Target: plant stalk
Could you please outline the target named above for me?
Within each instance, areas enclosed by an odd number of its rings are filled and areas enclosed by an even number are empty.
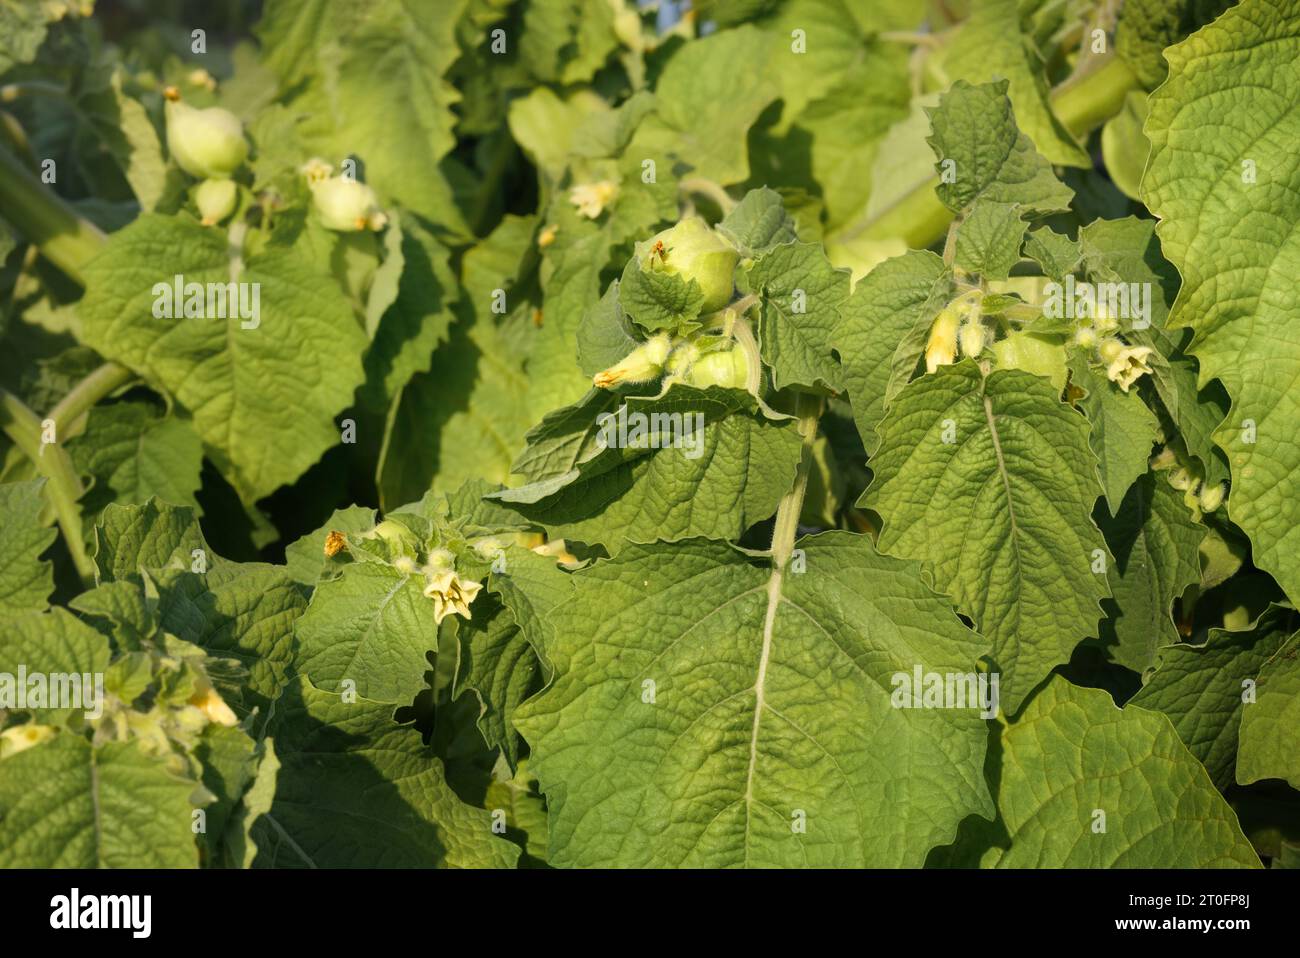
[[[29,241],[40,248],[42,254],[73,281],[84,287],[85,281],[82,266],[100,250],[105,240],[104,234],[95,226],[75,213],[70,206],[50,191],[8,150],[0,149],[0,213]]]
[[[45,444],[42,440],[42,421],[21,400],[6,390],[0,389],[0,428],[31,461],[47,480],[46,490],[58,524],[78,574],[86,585],[92,585],[94,580],[94,567],[85,549],[78,503],[83,489],[70,457],[59,441]]]
[[[775,570],[783,570],[791,556],[797,535],[798,525],[807,489],[812,460],[812,447],[816,438],[818,423],[824,401],[822,397],[805,393],[798,393],[795,414],[798,420],[798,428],[803,440],[800,461],[793,486],[780,501],[774,524],[771,547],[772,562]]]

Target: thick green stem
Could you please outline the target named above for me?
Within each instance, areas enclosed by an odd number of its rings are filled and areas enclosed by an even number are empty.
[[[680,192],[704,197],[713,201],[725,216],[739,204],[721,185],[709,179],[698,177],[687,177],[680,181],[679,186]]]
[[[1123,60],[1112,55],[1103,65],[1081,76],[1072,78],[1052,92],[1053,110],[1066,128],[1075,135],[1087,133],[1121,111],[1126,94],[1137,87],[1136,78]],[[842,242],[860,238],[879,240],[901,238],[909,248],[924,249],[943,237],[954,215],[939,200],[935,192],[937,175],[905,194],[873,220],[854,223],[831,239]]]
[[[47,480],[46,491],[65,542],[78,573],[87,585],[94,583],[94,567],[85,549],[78,503],[83,490],[71,459],[59,441],[44,443],[42,421],[20,400],[6,390],[0,390],[0,427],[30,460]]]
[[[117,389],[135,379],[132,371],[114,362],[108,362],[94,370],[76,385],[54,408],[48,416],[56,423],[57,436],[60,442],[73,437],[81,430],[73,430],[74,425],[88,410]]]
[[[806,494],[812,461],[812,447],[816,438],[818,423],[824,400],[816,395],[801,393],[797,396],[795,414],[798,419],[798,428],[803,440],[801,457],[794,483],[779,503],[774,526],[771,547],[772,562],[775,570],[782,570],[791,556],[797,535],[798,523]]]
[[[39,247],[43,255],[71,279],[84,287],[85,283],[82,266],[99,251],[105,240],[104,234],[88,221],[80,217],[63,201],[51,192],[8,151],[0,148],[0,214],[7,220],[29,241]]]

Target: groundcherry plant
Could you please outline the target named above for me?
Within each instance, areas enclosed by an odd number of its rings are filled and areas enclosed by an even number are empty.
[[[155,24],[47,3],[0,45],[0,254],[4,255],[0,427],[0,866],[1256,867],[1296,865],[1300,793],[1300,445],[1300,312],[1292,294],[1300,189],[1291,141],[1300,1],[1053,3],[1035,0],[702,2],[681,18],[624,0],[453,0],[428,5],[268,2],[251,36],[215,7],[209,23]]]

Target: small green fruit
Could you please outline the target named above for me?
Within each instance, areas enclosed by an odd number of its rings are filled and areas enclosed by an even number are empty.
[[[691,217],[637,245],[636,252],[637,261],[642,269],[678,275],[684,281],[696,280],[704,296],[702,312],[713,312],[723,307],[731,300],[734,286],[734,271],[739,258],[738,252],[699,217]]]
[[[374,191],[367,185],[349,177],[332,177],[309,183],[313,196],[314,204],[323,225],[329,229],[339,231],[355,231],[365,229],[381,229],[387,220],[380,210]]]
[[[234,211],[238,197],[238,191],[235,183],[228,179],[207,179],[202,182],[195,191],[195,202],[201,216],[202,225],[209,226],[218,224]]]
[[[209,179],[226,179],[242,165],[248,155],[248,146],[240,121],[233,113],[218,107],[196,109],[182,102],[174,88],[168,88],[166,108],[167,141],[169,152],[183,170],[193,176]]]

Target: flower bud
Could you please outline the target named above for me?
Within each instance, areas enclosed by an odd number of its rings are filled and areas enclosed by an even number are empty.
[[[182,102],[175,88],[170,86],[166,92],[167,102],[165,107],[168,150],[182,169],[193,176],[210,179],[228,178],[247,158],[248,146],[240,121],[233,113],[218,107],[196,109]]]
[[[374,191],[367,185],[349,177],[340,176],[309,182],[315,207],[325,228],[337,231],[355,231],[365,229],[379,230],[387,223],[387,218],[379,208]]]
[[[608,388],[623,383],[638,383],[647,382],[656,378],[661,374],[670,349],[670,340],[667,333],[660,333],[645,342],[617,364],[593,375],[593,384],[600,388]]]
[[[952,364],[956,357],[958,328],[961,317],[960,307],[950,304],[940,312],[934,323],[926,346],[925,355],[927,373],[934,373],[940,366]]]
[[[1074,343],[1081,348],[1090,350],[1098,344],[1098,337],[1096,331],[1090,327],[1081,327],[1075,331],[1073,339]]]
[[[961,327],[959,335],[959,343],[962,354],[971,357],[977,357],[983,350],[987,341],[987,332],[982,322],[978,318],[972,321],[968,321]]]
[[[1201,490],[1199,498],[1199,505],[1202,512],[1209,513],[1216,511],[1223,502],[1225,496],[1226,488],[1224,483],[1220,483],[1212,487],[1206,487]]]
[[[238,191],[235,182],[229,179],[207,179],[202,182],[195,191],[195,203],[200,213],[202,225],[211,226],[218,224],[234,211],[238,197]]]
[[[732,246],[698,217],[692,217],[636,246],[636,257],[641,269],[678,275],[685,283],[695,279],[703,294],[702,312],[713,312],[725,306],[732,298],[734,284],[733,277],[739,254]]]

